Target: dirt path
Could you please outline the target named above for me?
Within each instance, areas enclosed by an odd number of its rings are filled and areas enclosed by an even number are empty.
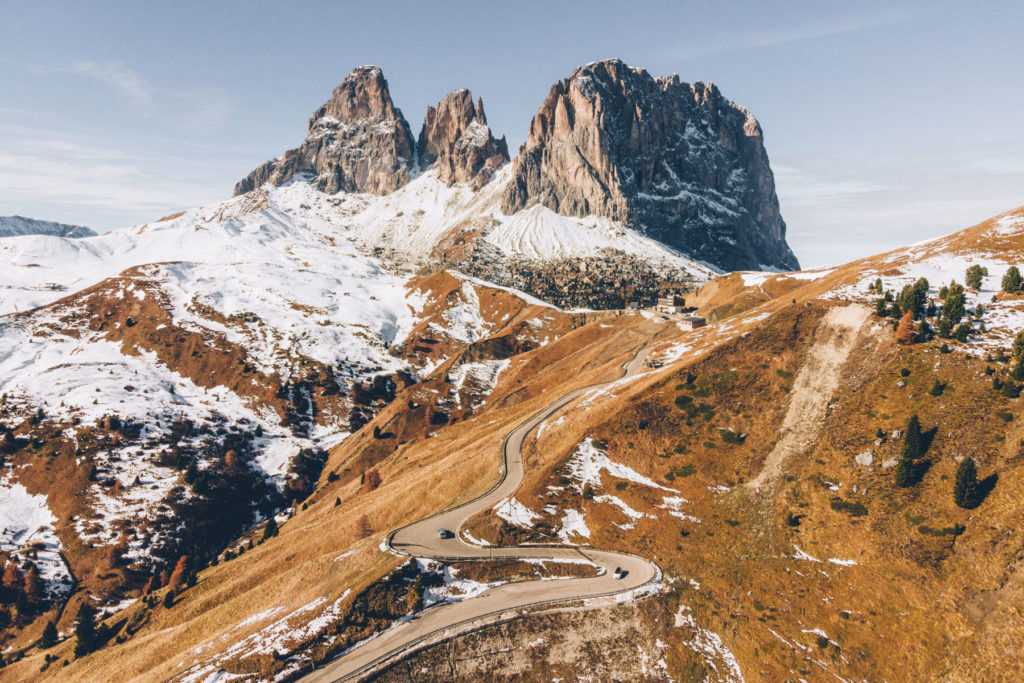
[[[858,337],[859,330],[870,313],[868,308],[855,304],[830,309],[819,323],[814,344],[791,389],[791,401],[780,432],[781,437],[767,458],[759,475],[745,485],[757,491],[773,484],[781,474],[783,463],[792,456],[806,453],[818,438],[828,403],[838,387],[841,371]]]

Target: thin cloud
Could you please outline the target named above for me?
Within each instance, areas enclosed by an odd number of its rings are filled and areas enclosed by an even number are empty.
[[[714,36],[712,40],[689,44],[667,51],[662,55],[665,60],[682,60],[719,54],[787,45],[899,24],[910,20],[922,13],[953,4],[957,4],[959,0],[947,0],[942,2],[909,3],[898,6],[883,7],[871,12],[863,10],[847,16],[842,16],[797,26],[775,26],[750,31],[730,30],[727,34]]]
[[[83,60],[72,64],[71,73],[94,79],[114,90],[130,101],[143,112],[152,113],[156,108],[151,88],[139,74],[128,68],[118,64],[100,64],[91,61]]]
[[[878,182],[849,176],[843,177],[821,174],[814,171],[783,164],[776,164],[773,169],[780,201],[786,206],[821,206],[847,203],[865,194],[887,190],[887,186]]]

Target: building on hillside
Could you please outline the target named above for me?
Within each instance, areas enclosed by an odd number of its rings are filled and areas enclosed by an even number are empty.
[[[704,318],[697,316],[687,316],[678,322],[679,328],[686,330],[692,330],[706,325],[706,321]]]
[[[655,307],[658,312],[673,314],[683,312],[686,306],[684,297],[677,295],[666,295],[658,298]]]

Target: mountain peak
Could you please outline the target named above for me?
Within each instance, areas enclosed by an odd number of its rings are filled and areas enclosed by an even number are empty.
[[[323,119],[328,117],[344,122],[354,122],[367,119],[390,120],[399,120],[402,114],[395,106],[390,95],[388,84],[380,68],[375,66],[361,66],[355,68],[334,90],[330,99],[318,109],[309,122],[309,132],[312,133],[316,124]]]
[[[488,182],[497,169],[509,161],[507,145],[504,139],[496,140],[488,127],[481,98],[474,104],[471,92],[464,88],[450,93],[434,106],[428,106],[418,143],[420,167],[433,165],[437,170],[439,179],[450,185],[459,182],[468,183],[474,189],[478,189]]]
[[[415,160],[414,141],[409,125],[391,98],[387,82],[377,66],[361,66],[354,69],[333,92],[331,97],[310,118],[307,137],[300,147],[287,152],[280,158],[269,161],[257,168],[236,185],[234,195],[240,195],[253,190],[266,183],[281,185],[298,176],[309,176],[318,190],[331,194],[341,191],[387,194],[408,183]]]
[[[672,76],[655,79],[645,69],[629,66],[617,58],[579,66],[568,78],[554,84],[531,124],[529,135],[515,162],[502,207],[508,214],[538,203],[566,216],[600,215],[629,224],[650,237],[704,261],[726,269],[795,268],[798,263],[785,241],[785,230],[760,129],[750,112],[723,97],[715,84],[699,82],[689,85]]]

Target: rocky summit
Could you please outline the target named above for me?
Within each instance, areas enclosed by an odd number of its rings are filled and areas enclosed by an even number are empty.
[[[504,137],[496,141],[488,127],[481,98],[474,105],[471,92],[465,88],[450,93],[434,107],[428,107],[418,142],[419,161],[422,168],[434,165],[437,169],[439,179],[450,185],[459,182],[468,184],[475,190],[479,189],[491,179],[497,169],[509,161],[508,149]]]
[[[760,125],[748,110],[724,98],[714,84],[680,82],[677,76],[654,78],[644,69],[631,67],[616,59],[579,67],[569,78],[554,84],[531,124],[528,138],[518,155],[502,206],[508,214],[538,203],[567,216],[603,215],[635,227],[648,236],[706,262],[727,270],[798,267],[797,259],[789,249]]]
[[[511,166],[505,137],[496,138],[488,125],[482,102],[465,89],[453,91],[428,109],[417,140],[391,97],[379,67],[357,67],[312,118],[303,145],[257,168],[234,187],[236,195],[303,177],[325,194],[354,193],[393,195],[379,211],[370,209],[374,222],[388,227],[371,230],[374,247],[399,254],[406,263],[443,255],[443,263],[517,287],[526,284],[495,273],[548,271],[552,260],[573,260],[558,265],[559,271],[585,273],[581,259],[598,257],[615,265],[642,244],[646,262],[685,260],[683,279],[654,264],[641,270],[672,286],[706,280],[708,270],[793,270],[799,264],[788,245],[761,129],[751,112],[725,98],[713,84],[681,82],[676,76],[659,78],[615,59],[585,65],[554,85],[531,123],[528,137]],[[603,306],[605,287],[598,298],[555,298],[562,305]],[[637,280],[637,269],[621,267],[608,274],[624,282]],[[656,296],[658,286],[629,293],[643,300]]]
[[[354,69],[334,91],[331,98],[314,113],[309,122],[307,137],[300,147],[289,151],[279,158],[266,162],[236,184],[234,195],[244,194],[266,183],[280,185],[301,174],[311,176],[317,189],[331,195],[341,191],[387,194],[406,184],[415,163],[414,139],[407,121],[392,102],[387,82],[378,66],[365,66]]]

